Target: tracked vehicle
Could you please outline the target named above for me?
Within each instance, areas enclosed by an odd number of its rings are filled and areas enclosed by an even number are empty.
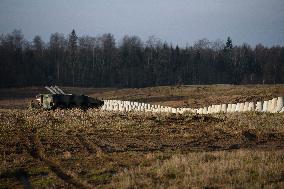
[[[33,107],[40,107],[47,110],[59,108],[71,108],[76,107],[84,109],[91,108],[98,108],[102,106],[103,106],[104,102],[101,100],[84,95],[67,94],[61,89],[57,86],[51,87],[53,86],[50,87],[45,87],[47,90],[51,92],[51,94],[40,94],[36,96],[36,99],[37,103],[31,103],[32,108]]]

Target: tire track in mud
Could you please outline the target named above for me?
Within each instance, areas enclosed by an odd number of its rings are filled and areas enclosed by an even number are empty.
[[[54,174],[65,182],[78,188],[86,189],[90,189],[95,187],[90,185],[89,184],[84,181],[83,181],[77,176],[73,173],[64,169],[56,162],[55,161],[48,158],[46,156],[44,152],[44,149],[42,145],[38,136],[37,131],[36,129],[33,129],[31,136],[30,135],[29,139],[31,143],[31,147],[29,150],[29,152],[32,157],[45,163]]]
[[[87,150],[89,154],[96,154],[97,157],[101,157],[102,155],[106,155],[103,151],[100,146],[95,143],[91,143],[87,138],[80,134],[76,134],[76,136],[79,141],[83,147]]]

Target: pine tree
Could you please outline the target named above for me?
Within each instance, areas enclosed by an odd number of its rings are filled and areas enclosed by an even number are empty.
[[[72,69],[72,84],[74,87],[75,83],[75,63],[77,60],[77,46],[78,38],[74,29],[73,29],[70,35],[69,36],[69,48],[70,58]]]
[[[236,66],[234,62],[233,64],[233,48],[232,39],[229,37],[228,37],[226,42],[226,46],[224,48],[224,64],[226,72],[232,74],[233,76],[233,80],[231,82],[235,84],[238,84],[239,80],[238,82],[237,76],[238,72],[236,72]]]
[[[229,36],[227,39],[226,46],[227,51],[228,50],[232,50],[233,46],[232,44],[232,40]]]

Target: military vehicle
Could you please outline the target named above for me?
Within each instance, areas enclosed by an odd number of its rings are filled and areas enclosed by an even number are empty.
[[[33,107],[40,107],[47,110],[59,108],[71,108],[76,107],[84,109],[91,108],[98,108],[102,106],[103,106],[104,102],[101,100],[84,95],[67,94],[61,89],[57,86],[53,86],[49,87],[45,87],[47,90],[51,92],[51,94],[40,94],[36,96],[36,99],[37,103],[32,102],[31,105]]]

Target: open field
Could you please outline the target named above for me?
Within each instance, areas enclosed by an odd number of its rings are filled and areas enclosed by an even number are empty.
[[[0,89],[0,96],[0,163],[0,188],[22,188],[31,186],[35,188],[178,188],[196,187],[201,188],[284,188],[284,114],[264,114],[255,112],[245,113],[200,115],[188,114],[178,115],[174,114],[128,113],[105,112],[94,109],[84,111],[77,109],[48,111],[28,109],[23,109],[27,101],[34,95],[45,90],[37,88],[27,88],[23,89]],[[109,99],[131,100],[176,106],[203,106],[221,102],[226,103],[249,100],[264,100],[279,96],[284,96],[284,85],[268,86],[196,86],[162,87],[138,89],[98,89],[62,88],[69,92],[83,93],[93,96]]]
[[[69,93],[82,94],[105,99],[114,99],[144,102],[169,106],[174,107],[186,107],[197,108],[207,106],[214,104],[227,103],[225,104],[249,101],[269,100],[272,98],[279,96],[284,96],[284,85],[247,85],[243,86],[225,85],[193,85],[189,86],[166,86],[142,88],[125,89],[107,88],[86,88],[60,87],[65,91]],[[0,89],[0,108],[26,108],[30,100],[34,99],[35,95],[42,93],[49,93],[44,87],[31,87],[29,88],[20,88]]]

